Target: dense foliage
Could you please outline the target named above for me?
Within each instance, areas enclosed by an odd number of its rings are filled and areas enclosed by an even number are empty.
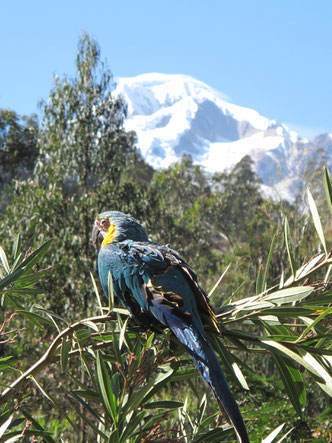
[[[138,441],[232,441],[232,429],[221,422],[215,401],[200,380],[188,357],[167,332],[159,334],[137,329],[126,311],[112,305],[104,308],[96,272],[96,253],[89,242],[94,217],[103,210],[112,209],[130,213],[142,221],[152,240],[172,244],[197,271],[201,284],[209,293],[221,274],[228,268],[226,275],[211,296],[223,326],[223,339],[216,339],[216,347],[237,399],[242,399],[252,441],[257,441],[285,422],[283,433],[295,427],[287,439],[320,437],[326,442],[332,420],[328,397],[332,395],[330,318],[332,298],[329,281],[331,259],[328,247],[330,231],[325,203],[318,205],[326,225],[322,228],[314,200],[309,191],[306,213],[286,202],[272,202],[262,197],[250,157],[245,157],[229,171],[209,176],[187,156],[166,170],[153,172],[135,149],[135,136],[122,127],[127,110],[122,100],[112,96],[112,76],[101,61],[99,46],[84,33],[79,41],[76,78],[56,77],[48,100],[42,105],[43,115],[39,129],[35,117],[21,119],[12,111],[0,111],[0,168],[6,171],[1,182],[1,204],[7,209],[1,213],[0,286],[2,321],[0,327],[0,366],[3,408],[0,417],[0,438],[34,441]],[[331,205],[332,188],[329,173],[325,170],[326,201]],[[9,383],[14,383],[11,391],[5,391]],[[315,196],[323,195],[315,189]]]
[[[26,179],[34,168],[38,153],[37,144],[38,128],[36,116],[34,115],[20,119],[18,115],[13,111],[4,109],[0,109],[0,209],[3,210],[10,200],[10,193],[9,184],[14,180],[21,180]]]

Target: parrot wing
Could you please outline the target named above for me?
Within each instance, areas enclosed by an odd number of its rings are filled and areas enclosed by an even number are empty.
[[[216,317],[205,293],[200,287],[197,282],[196,274],[181,258],[177,253],[168,247],[148,242],[135,242],[130,239],[116,244],[104,246],[99,252],[98,265],[101,282],[106,295],[108,286],[108,272],[112,273],[114,292],[121,302],[125,306],[135,315],[135,311],[140,310],[158,321],[164,326],[169,327],[177,338],[185,347],[191,355],[197,368],[206,382],[209,384],[217,399],[233,425],[241,442],[249,442],[245,426],[236,402],[231,392],[218,360],[206,333],[205,327],[210,328],[215,332],[219,331]],[[148,316],[145,321],[150,321]]]

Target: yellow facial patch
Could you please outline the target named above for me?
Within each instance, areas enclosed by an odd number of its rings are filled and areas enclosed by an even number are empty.
[[[108,229],[107,233],[102,243],[101,247],[103,247],[107,245],[112,243],[114,239],[115,235],[115,225],[113,225],[111,224]]]

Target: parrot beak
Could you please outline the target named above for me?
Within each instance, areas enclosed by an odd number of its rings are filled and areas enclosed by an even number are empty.
[[[103,237],[97,225],[95,224],[94,224],[92,232],[92,237],[91,237],[93,245],[97,248],[99,248],[103,240]]]

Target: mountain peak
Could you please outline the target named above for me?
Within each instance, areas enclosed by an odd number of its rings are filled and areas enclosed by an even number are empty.
[[[260,115],[257,111],[229,103],[224,95],[206,84],[187,75],[150,73],[137,76],[118,79],[115,95],[122,95],[128,106],[128,115],[125,125],[128,130],[134,130],[137,134],[139,147],[145,160],[155,168],[168,167],[184,154],[190,154],[195,162],[199,163],[209,172],[222,171],[240,161],[243,156],[248,155],[254,160],[256,172],[266,186],[273,186],[282,197],[290,198],[289,194],[298,178],[297,173],[299,167],[292,163],[302,161],[300,146],[307,145],[308,141],[302,139],[285,125]]]

